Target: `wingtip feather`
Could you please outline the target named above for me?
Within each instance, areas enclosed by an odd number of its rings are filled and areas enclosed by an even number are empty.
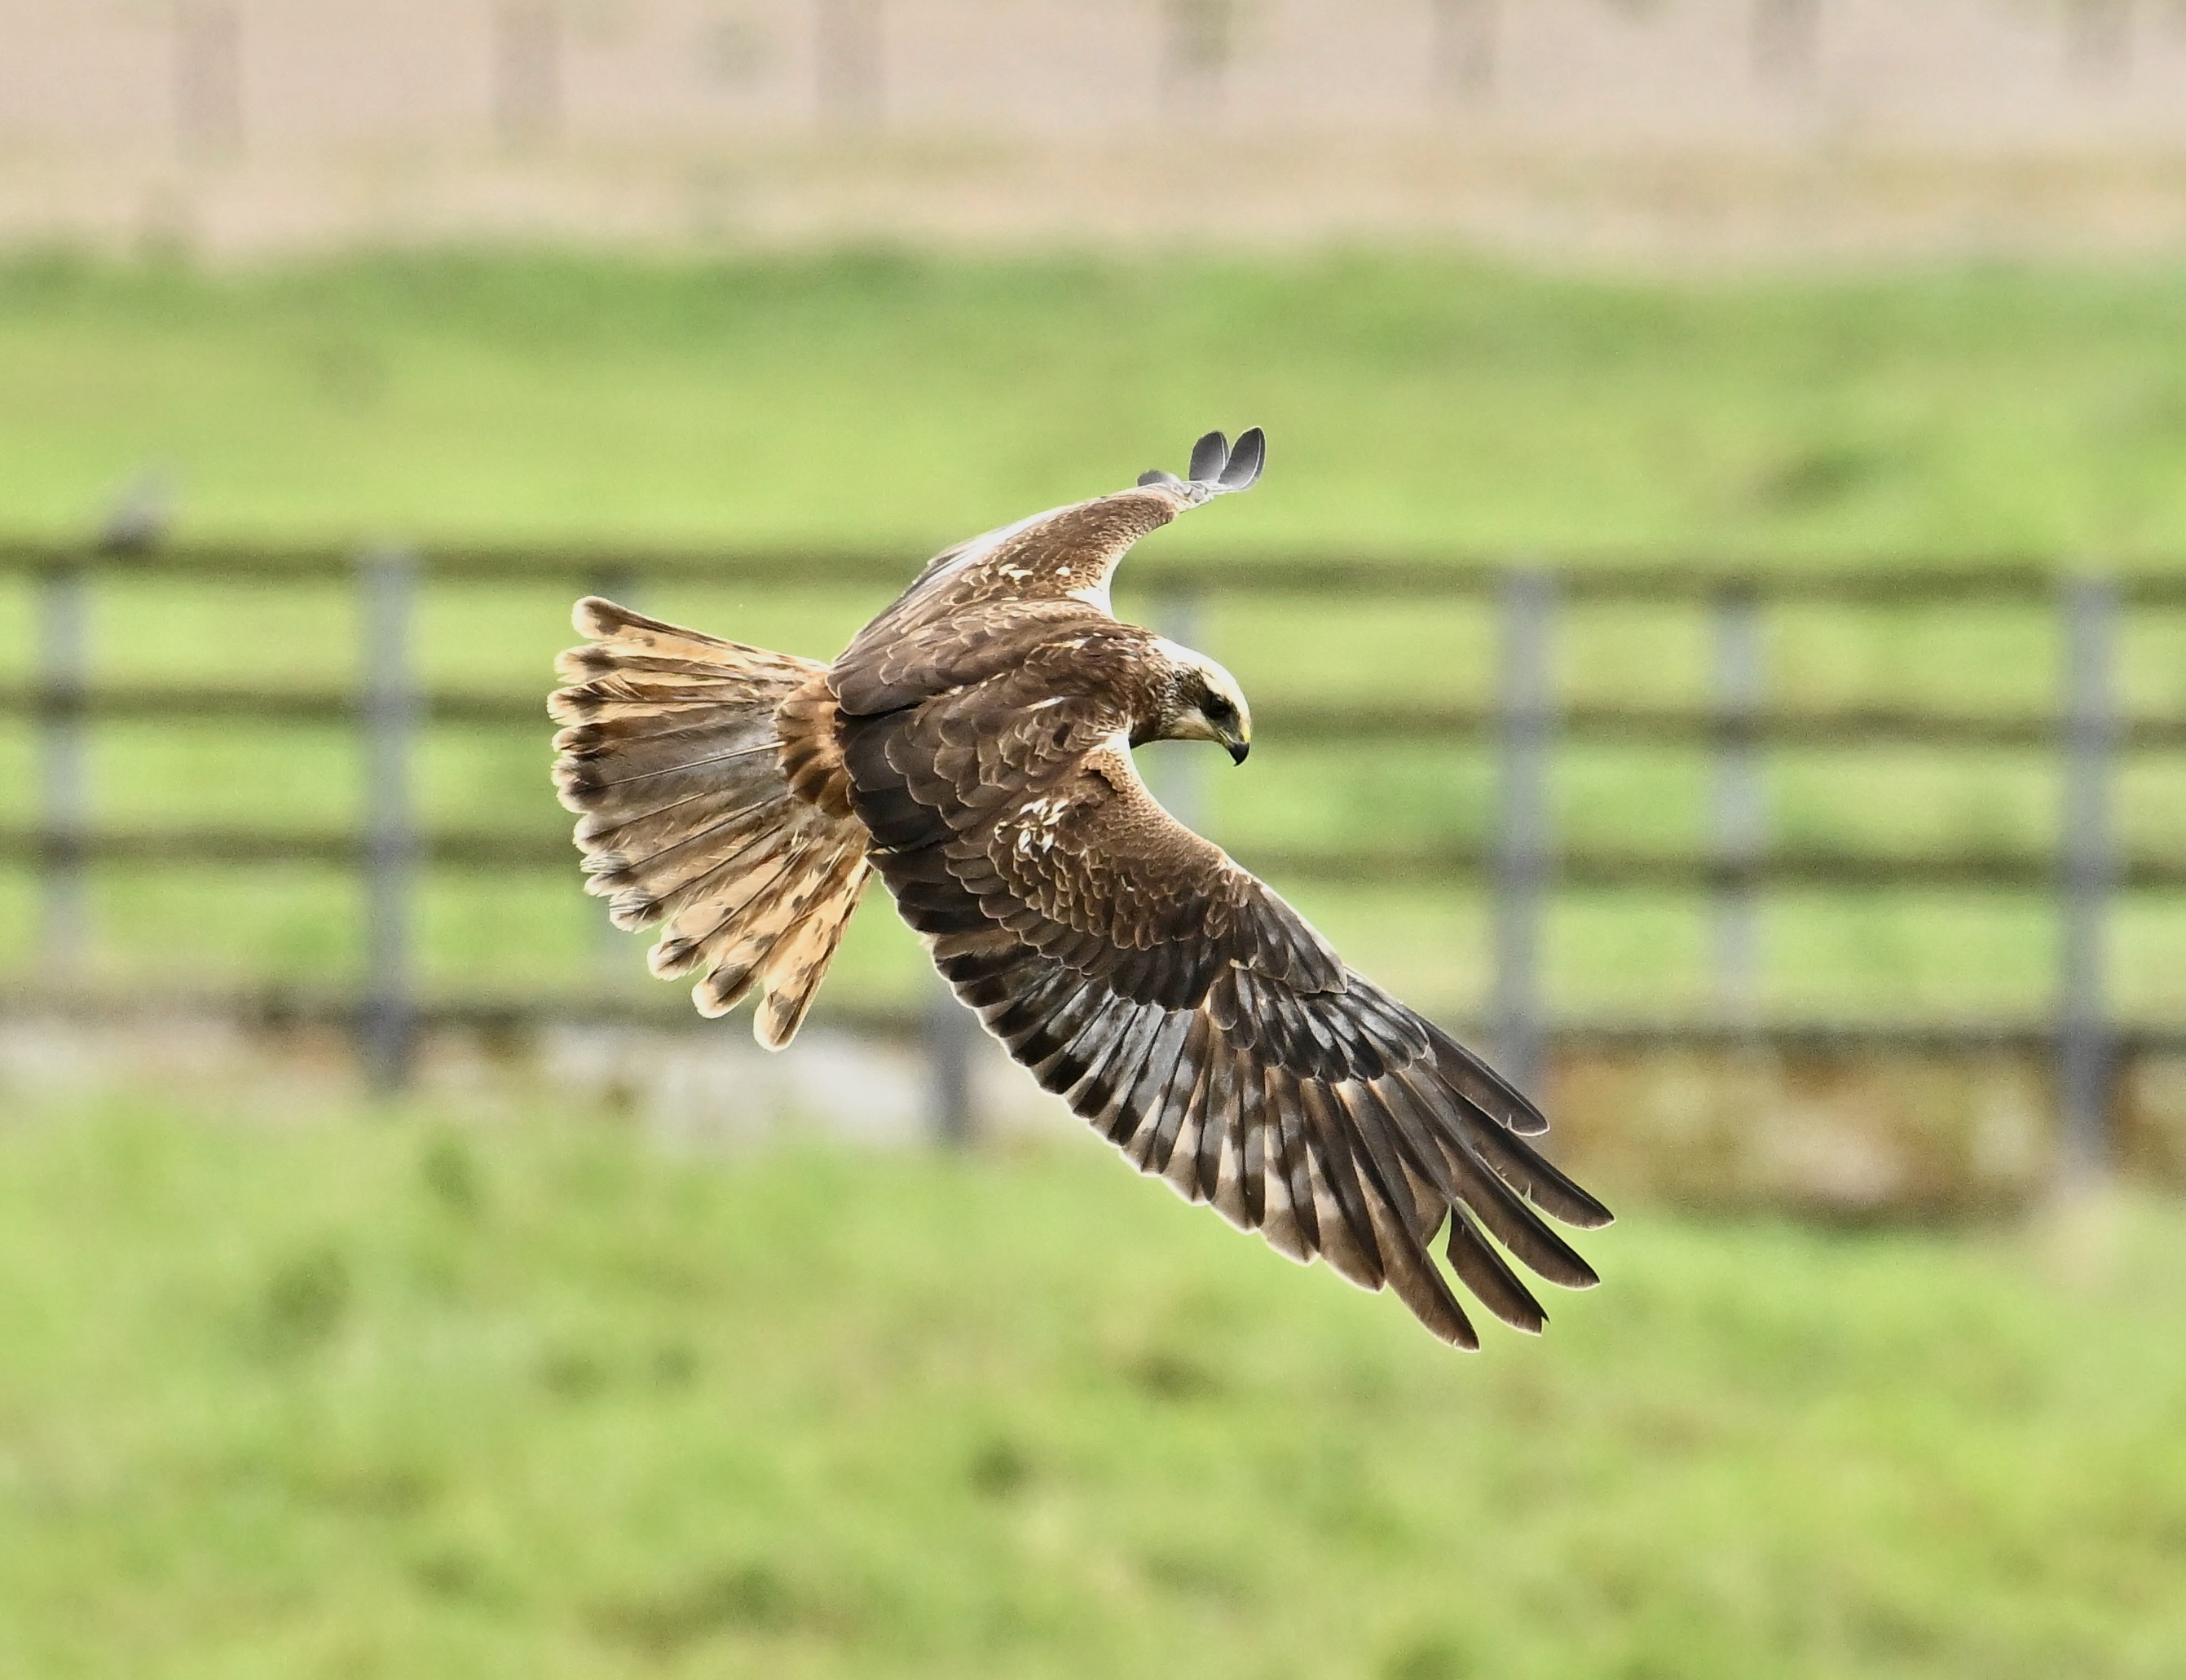
[[[1254,426],[1240,435],[1218,478],[1224,491],[1236,493],[1249,489],[1260,477],[1265,461],[1265,438],[1263,429]]]

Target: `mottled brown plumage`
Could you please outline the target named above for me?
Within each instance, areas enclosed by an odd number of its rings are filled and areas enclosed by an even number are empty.
[[[701,636],[588,599],[577,622],[594,642],[563,658],[557,778],[592,880],[621,926],[665,921],[655,972],[702,971],[698,1006],[716,1014],[758,986],[761,1040],[786,1043],[809,1005],[869,871],[877,871],[955,991],[1017,1060],[1139,1166],[1301,1262],[1320,1257],[1366,1289],[1392,1288],[1436,1336],[1468,1347],[1477,1337],[1428,1247],[1440,1235],[1451,1274],[1499,1319],[1538,1330],[1545,1315],[1504,1255],[1564,1286],[1590,1285],[1595,1275],[1541,1216],[1591,1228],[1610,1215],[1526,1141],[1546,1125],[1533,1106],[1455,1040],[1353,971],[1281,897],[1161,809],[1139,778],[1129,748],[1152,738],[1210,738],[1243,758],[1250,722],[1234,682],[1212,662],[1111,616],[1107,581],[1128,547],[1185,509],[1257,478],[1263,444],[1253,431],[1232,451],[1214,434],[1196,450],[1191,481],[1151,473],[1135,489],[1039,516],[944,552],[829,666]]]

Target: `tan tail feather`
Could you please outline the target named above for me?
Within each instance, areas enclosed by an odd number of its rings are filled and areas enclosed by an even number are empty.
[[[594,642],[619,641],[645,651],[692,650],[687,657],[704,658],[711,652],[737,646],[696,630],[654,619],[601,596],[587,596],[578,601],[573,611],[573,624],[579,632]]]
[[[706,956],[712,971],[694,990],[694,1001],[702,1014],[722,1014],[752,986],[763,986],[773,995],[773,976],[793,972],[792,950],[809,932],[814,922],[847,918],[855,899],[842,896],[835,870],[829,866],[824,875],[787,871],[734,916],[707,944]],[[763,1043],[766,1039],[763,1019],[754,1026]],[[838,889],[832,896],[826,892],[832,881]]]
[[[788,1044],[809,1009],[869,873],[866,831],[845,813],[827,811],[792,789],[784,773],[776,710],[800,687],[820,687],[826,667],[811,661],[703,636],[591,596],[578,604],[574,620],[594,642],[562,655],[556,666],[566,686],[552,696],[549,710],[557,723],[555,782],[563,804],[581,815],[575,832],[590,893],[607,898],[618,926],[664,925],[647,965],[663,978],[702,970],[692,999],[702,1014],[723,1014],[757,986],[766,994],[754,1020],[754,1036],[770,1049]]]
[[[761,1044],[778,1049],[791,1041],[804,1020],[838,949],[872,871],[863,854],[845,854],[831,873],[820,895],[788,938],[778,943],[767,958],[761,976],[767,994],[754,1022],[754,1033]]]

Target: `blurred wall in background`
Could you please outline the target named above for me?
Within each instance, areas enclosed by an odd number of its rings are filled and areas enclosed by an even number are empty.
[[[993,244],[1455,237],[1513,247],[1665,256],[2083,247],[2139,250],[2186,243],[2186,10],[2165,0],[0,0],[0,242],[173,245],[216,255],[456,237],[775,244],[883,238]]]

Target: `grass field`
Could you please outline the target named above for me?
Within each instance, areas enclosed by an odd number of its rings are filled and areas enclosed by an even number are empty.
[[[454,1127],[428,1113],[243,1122],[117,1100],[11,1116],[0,1150],[0,1672],[47,1680],[165,1677],[1049,1676],[1560,1680],[2173,1677],[2186,1649],[2186,1240],[2174,1206],[2094,1202],[2021,1226],[1928,1235],[1691,1223],[1642,1208],[1589,1245],[1609,1282],[1556,1302],[1545,1340],[1494,1333],[1478,1357],[1442,1351],[1390,1303],[1291,1265],[1131,1174],[1093,1144],[966,1159],[794,1153],[732,1159],[670,1156],[624,1127],[573,1116]]]
[[[224,277],[42,259],[0,270],[0,530],[82,530],[114,488],[149,464],[175,477],[188,532],[212,535],[898,545],[908,571],[939,542],[1126,480],[1210,424],[1265,423],[1275,442],[1266,484],[1160,537],[1182,548],[1802,557],[1887,565],[2017,552],[2063,559],[2186,556],[2186,274],[1959,272],[1880,278],[1678,285],[1526,275],[1443,257],[978,264],[874,255],[658,267],[564,258],[396,257]],[[2039,1011],[2054,936],[2041,904],[1970,894],[1786,895],[1766,907],[1769,1005],[1789,1012]],[[1814,752],[1781,754],[1770,768],[1772,818],[1785,840],[1891,850],[2039,849],[2055,831],[2057,786],[2038,754]],[[1768,626],[1771,680],[1786,697],[2042,713],[2058,680],[2054,628],[2036,611],[1783,613]],[[320,871],[162,871],[102,878],[98,964],[111,973],[324,981],[355,960],[349,889]],[[1332,751],[1264,739],[1247,771],[1208,777],[1211,820],[1232,848],[1465,837],[1484,823],[1488,764],[1470,749]],[[95,766],[100,814],[112,821],[345,822],[356,815],[357,770],[341,734],[219,725],[103,728]],[[1255,695],[1485,693],[1494,639],[1480,611],[1362,602],[1239,606],[1199,630]],[[104,588],[96,605],[97,663],[111,675],[322,681],[353,667],[351,608],[341,591],[192,591],[146,578]],[[1551,990],[1568,1009],[1698,1008],[1707,995],[1706,919],[1676,894],[1567,894],[1550,927]],[[437,882],[425,909],[425,957],[436,986],[505,988],[587,976],[599,941],[567,876]],[[1294,895],[1371,969],[1438,1009],[1472,1009],[1486,973],[1479,902],[1302,888]],[[1572,840],[1690,846],[1705,832],[1708,777],[1697,753],[1569,751],[1557,764],[1557,825]],[[1709,649],[1698,617],[1670,608],[1572,613],[1561,638],[1559,688],[1572,699],[1692,699],[1706,689]],[[423,658],[433,680],[532,694],[569,630],[558,591],[445,589],[428,602]],[[448,826],[559,826],[543,792],[544,732],[440,732],[422,766],[427,815]],[[825,655],[877,602],[819,580],[799,594],[684,587],[642,604],[743,637]],[[2150,899],[2119,918],[2116,982],[2128,1011],[2161,1016],[2186,1010],[2182,906]],[[2157,716],[2186,713],[2186,618],[2151,614],[2131,626],[2121,673],[2129,705]],[[2127,843],[2161,854],[2186,847],[2186,771],[2142,761],[2120,789]],[[860,928],[837,990],[897,991],[916,966],[883,914]],[[27,734],[0,729],[0,821],[26,817],[35,778]],[[20,876],[0,882],[0,965],[30,961],[31,903]],[[0,588],[0,675],[32,658],[32,600]]]
[[[1118,481],[1212,424],[1267,426],[1282,494],[1253,497],[1185,540],[1236,548],[1272,540],[1359,547],[1768,550],[1897,558],[1909,552],[2185,552],[2186,276],[1960,271],[1906,277],[1687,286],[1532,276],[1443,258],[975,264],[877,255],[655,268],[575,259],[399,258],[210,279],[182,270],[20,261],[0,273],[0,527],[76,528],[119,478],[157,462],[180,476],[199,530],[343,535],[389,528],[432,536],[939,541]]]
[[[1392,1305],[1286,1263],[1077,1140],[971,1156],[675,1153],[628,1122],[535,1101],[367,1114],[9,1093],[0,1135],[0,1674],[60,1679],[676,1676],[1317,1677],[1342,1680],[2169,1680],[2186,1649],[2186,1229],[2173,1202],[2099,1199],[1948,1232],[1707,1222],[1640,1206],[1587,1246],[1607,1284],[1555,1302],[1550,1336],[1449,1356]],[[1995,272],[1686,286],[1521,275],[1443,258],[981,265],[877,255],[709,267],[435,256],[224,276],[45,260],[0,266],[0,533],[82,531],[115,488],[149,465],[182,486],[183,530],[207,536],[897,544],[904,554],[1129,479],[1213,424],[1270,427],[1268,482],[1159,540],[1207,550],[1746,555],[1887,565],[1983,556],[2186,557],[2186,275]],[[1940,893],[1784,898],[1766,907],[1772,1005],[1852,1016],[2041,1008],[2054,932],[2038,902]],[[356,960],[352,892],[321,871],[103,873],[92,972],[159,985],[339,982]],[[2047,844],[2057,787],[2036,754],[1813,752],[1771,764],[1771,817],[1787,840],[1906,850]],[[1787,697],[2039,713],[2055,692],[2055,638],[2035,612],[1776,617],[1770,678]],[[1337,753],[1263,738],[1246,770],[1208,767],[1213,826],[1234,847],[1405,843],[1479,832],[1489,766],[1466,748]],[[105,820],[332,826],[357,816],[357,764],[339,731],[134,724],[98,731],[94,794]],[[151,574],[98,588],[93,652],[104,675],[320,684],[353,672],[353,606],[342,591],[184,590]],[[1253,696],[1485,694],[1494,627],[1473,608],[1238,604],[1202,627]],[[598,977],[602,940],[574,875],[436,877],[423,909],[429,983],[498,990]],[[1707,924],[1688,899],[1567,893],[1550,923],[1550,988],[1564,1008],[1682,1009],[1705,996]],[[1486,977],[1483,905],[1393,889],[1292,893],[1362,965],[1431,1008],[1472,1009]],[[560,591],[441,588],[425,602],[420,655],[431,681],[535,694],[569,630]],[[1707,767],[1696,754],[1567,750],[1555,768],[1561,832],[1668,848],[1704,832]],[[1707,685],[1706,627],[1671,607],[1570,615],[1555,678],[1572,699],[1690,700]],[[418,792],[435,825],[559,829],[539,730],[434,733]],[[798,592],[682,587],[640,604],[749,639],[826,654],[875,604],[820,577]],[[2118,916],[2115,981],[2128,1011],[2186,1014],[2186,905],[2147,898]],[[2149,715],[2186,714],[2186,619],[2146,615],[2122,650],[2127,703]],[[2144,852],[2186,849],[2186,768],[2138,761],[2120,790],[2127,839]],[[883,908],[862,919],[834,992],[894,991],[916,964]],[[0,873],[0,976],[39,977],[29,882]],[[0,824],[31,815],[33,742],[0,727]],[[33,663],[33,597],[0,584],[0,680]]]

